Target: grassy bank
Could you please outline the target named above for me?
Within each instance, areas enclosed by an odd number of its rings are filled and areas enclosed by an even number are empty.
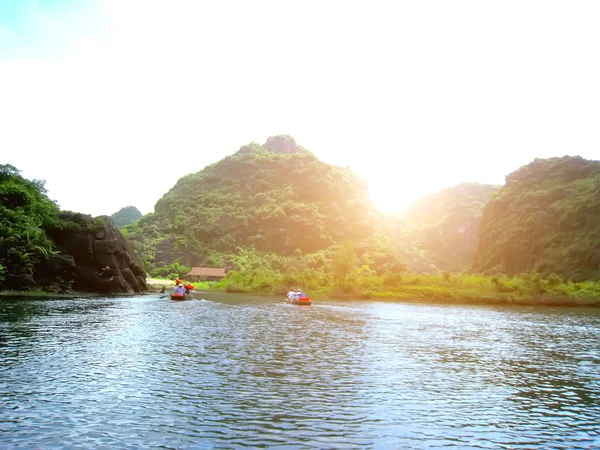
[[[175,286],[174,279],[158,278],[147,278],[146,280],[149,292],[160,292],[164,286],[165,288],[165,292],[170,292],[174,290]],[[189,283],[193,285],[195,290],[211,290],[218,283],[214,282],[191,282],[187,280],[181,279],[184,285]]]
[[[263,272],[256,274],[245,274],[238,272],[232,272],[220,282],[192,282],[196,291],[216,291],[234,293],[253,293],[283,297],[291,288],[302,287],[313,299],[322,300],[330,299],[353,300],[372,299],[382,301],[421,302],[458,304],[504,304],[560,306],[583,306],[600,307],[600,281],[589,281],[578,283],[566,282],[556,277],[541,279],[537,274],[526,274],[515,277],[493,277],[463,274],[434,274],[426,275],[404,274],[389,274],[381,276],[357,276],[349,277],[344,287],[325,277],[312,279],[304,274],[296,279],[292,276],[269,272]],[[101,294],[80,293],[59,294],[37,290],[33,291],[1,291],[0,297],[12,297],[17,296],[62,298],[89,297]],[[172,292],[175,283],[173,279],[149,278],[147,280],[149,292],[160,293],[164,285],[166,294]]]
[[[475,275],[445,273],[432,275],[399,275],[379,281],[373,279],[371,289],[367,286],[358,289],[358,294],[366,298],[400,300],[406,301],[413,300],[446,303],[518,304],[529,305],[600,306],[600,283],[591,281],[578,283],[566,282],[555,277],[544,280],[535,274],[526,274],[515,277],[491,277]]]
[[[389,274],[381,276],[355,274],[349,278],[343,288],[332,279],[318,278],[316,284],[306,277],[285,284],[285,278],[291,278],[274,272],[270,281],[267,273],[253,274],[246,278],[239,272],[233,272],[221,282],[212,284],[209,288],[231,292],[253,292],[265,294],[283,295],[292,287],[302,287],[312,298],[328,298],[352,300],[363,299],[370,299],[396,301],[412,301],[440,303],[507,304],[563,306],[593,306],[600,307],[600,282],[590,281],[578,283],[566,282],[554,276],[542,280],[537,274],[525,274],[514,277],[494,277],[464,274]]]

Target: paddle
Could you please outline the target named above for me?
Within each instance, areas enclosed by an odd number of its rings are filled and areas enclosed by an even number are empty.
[[[165,294],[166,289],[166,286],[163,285],[162,288],[161,292],[159,293],[164,294]],[[163,295],[158,298],[162,299],[165,298],[169,296],[170,296],[170,294],[166,294],[167,295]]]

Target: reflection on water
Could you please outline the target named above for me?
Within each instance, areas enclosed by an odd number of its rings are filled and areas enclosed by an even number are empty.
[[[596,310],[497,308],[362,302],[326,302],[303,309],[269,298],[207,293],[208,301],[175,302],[150,296],[77,300],[0,300],[0,440],[0,447],[19,448],[75,447],[138,448],[230,448],[268,446],[326,448],[424,448],[450,446],[465,448],[600,447],[600,313]]]

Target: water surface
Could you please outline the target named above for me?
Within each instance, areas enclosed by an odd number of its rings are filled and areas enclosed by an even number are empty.
[[[0,448],[232,448],[255,447],[298,448],[535,448],[600,448],[600,311],[594,309],[515,307],[451,306],[374,302],[320,302],[311,307],[291,306],[275,298],[205,293],[206,300],[175,302],[155,296],[57,300],[0,300]]]

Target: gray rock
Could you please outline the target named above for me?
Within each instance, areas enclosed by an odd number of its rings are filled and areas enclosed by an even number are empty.
[[[104,221],[99,228],[99,218],[94,219],[90,216],[74,213],[62,213],[61,218],[75,223],[79,225],[76,230],[68,229],[49,229],[48,233],[56,244],[62,255],[71,256],[74,261],[74,276],[73,289],[86,292],[113,293],[142,292],[147,290],[145,278],[145,273],[131,247],[109,217],[100,217]]]

